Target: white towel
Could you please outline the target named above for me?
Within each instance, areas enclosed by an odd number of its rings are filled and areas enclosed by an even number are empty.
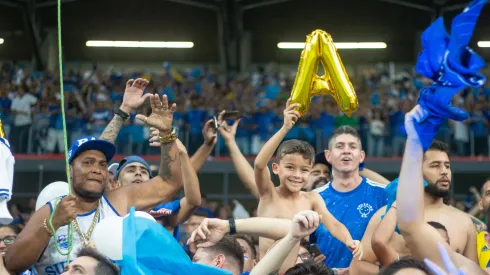
[[[4,224],[3,225],[11,223],[14,220],[9,212],[7,205],[7,202],[11,199],[13,186],[13,180],[14,168],[15,160],[10,149],[10,144],[6,139],[0,138],[0,180],[0,199],[0,224]]]
[[[235,205],[235,207],[233,211],[233,216],[235,219],[239,219],[250,218],[250,215],[243,205],[238,201],[237,200],[233,200],[233,202]]]

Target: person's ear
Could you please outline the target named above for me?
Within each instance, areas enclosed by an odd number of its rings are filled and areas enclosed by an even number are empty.
[[[279,166],[280,165],[274,162],[272,164],[272,172],[276,175],[278,175]]]

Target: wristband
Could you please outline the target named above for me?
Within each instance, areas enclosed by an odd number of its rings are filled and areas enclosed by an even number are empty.
[[[114,113],[114,114],[119,116],[124,120],[130,119],[128,118],[131,116],[127,113],[123,111],[119,108],[115,110]]]
[[[236,226],[235,221],[236,220],[232,219],[227,220],[229,221],[230,232],[228,233],[231,235],[235,235],[236,233]]]

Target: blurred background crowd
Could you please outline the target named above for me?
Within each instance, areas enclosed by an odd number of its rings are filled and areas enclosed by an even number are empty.
[[[260,67],[256,71],[234,75],[226,75],[206,66],[175,71],[169,63],[164,63],[160,72],[136,71],[119,71],[115,69],[98,69],[95,64],[92,70],[84,70],[75,67],[65,72],[64,88],[68,137],[68,143],[82,136],[88,135],[99,136],[112,118],[114,109],[120,105],[127,79],[142,77],[151,80],[146,93],[166,94],[171,102],[175,102],[178,108],[174,120],[180,136],[192,155],[203,142],[202,129],[205,122],[223,110],[239,110],[242,115],[236,138],[242,154],[253,157],[282,124],[282,110],[294,83],[295,67],[288,72],[280,71],[272,64]],[[428,80],[414,73],[412,69],[406,69],[391,75],[388,67],[380,63],[350,76],[359,100],[359,110],[350,118],[341,113],[332,97],[324,96],[315,98],[308,113],[288,135],[286,139],[299,139],[307,141],[318,150],[325,148],[329,138],[335,128],[344,125],[354,126],[360,133],[368,157],[401,156],[406,137],[403,128],[404,114],[416,104],[419,89],[429,84]],[[5,62],[1,64],[0,87],[0,110],[4,125],[15,153],[34,154],[64,153],[59,76],[54,72],[29,71],[16,62]],[[454,98],[454,104],[465,108],[470,113],[470,119],[464,122],[448,121],[441,129],[437,138],[451,145],[451,155],[456,156],[489,156],[490,81],[484,88],[464,90]],[[160,153],[148,144],[149,130],[132,117],[123,127],[116,142],[119,154],[151,155]],[[213,156],[227,156],[225,143],[220,139]],[[150,108],[147,104],[138,112],[147,114]]]

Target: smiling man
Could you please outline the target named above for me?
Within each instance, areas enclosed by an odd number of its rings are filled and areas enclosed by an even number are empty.
[[[359,164],[364,161],[365,154],[362,148],[360,138],[356,130],[349,126],[342,126],[335,130],[329,143],[329,148],[325,152],[326,159],[332,166],[333,180],[322,187],[312,191],[318,192],[323,199],[330,212],[340,223],[344,224],[351,234],[353,239],[361,239],[371,218],[376,211],[387,203],[387,197],[384,191],[385,185],[379,184],[359,175]],[[326,258],[324,262],[329,268],[348,268],[353,257],[351,252],[322,225],[321,224],[315,232],[310,238],[310,243],[316,243]]]

